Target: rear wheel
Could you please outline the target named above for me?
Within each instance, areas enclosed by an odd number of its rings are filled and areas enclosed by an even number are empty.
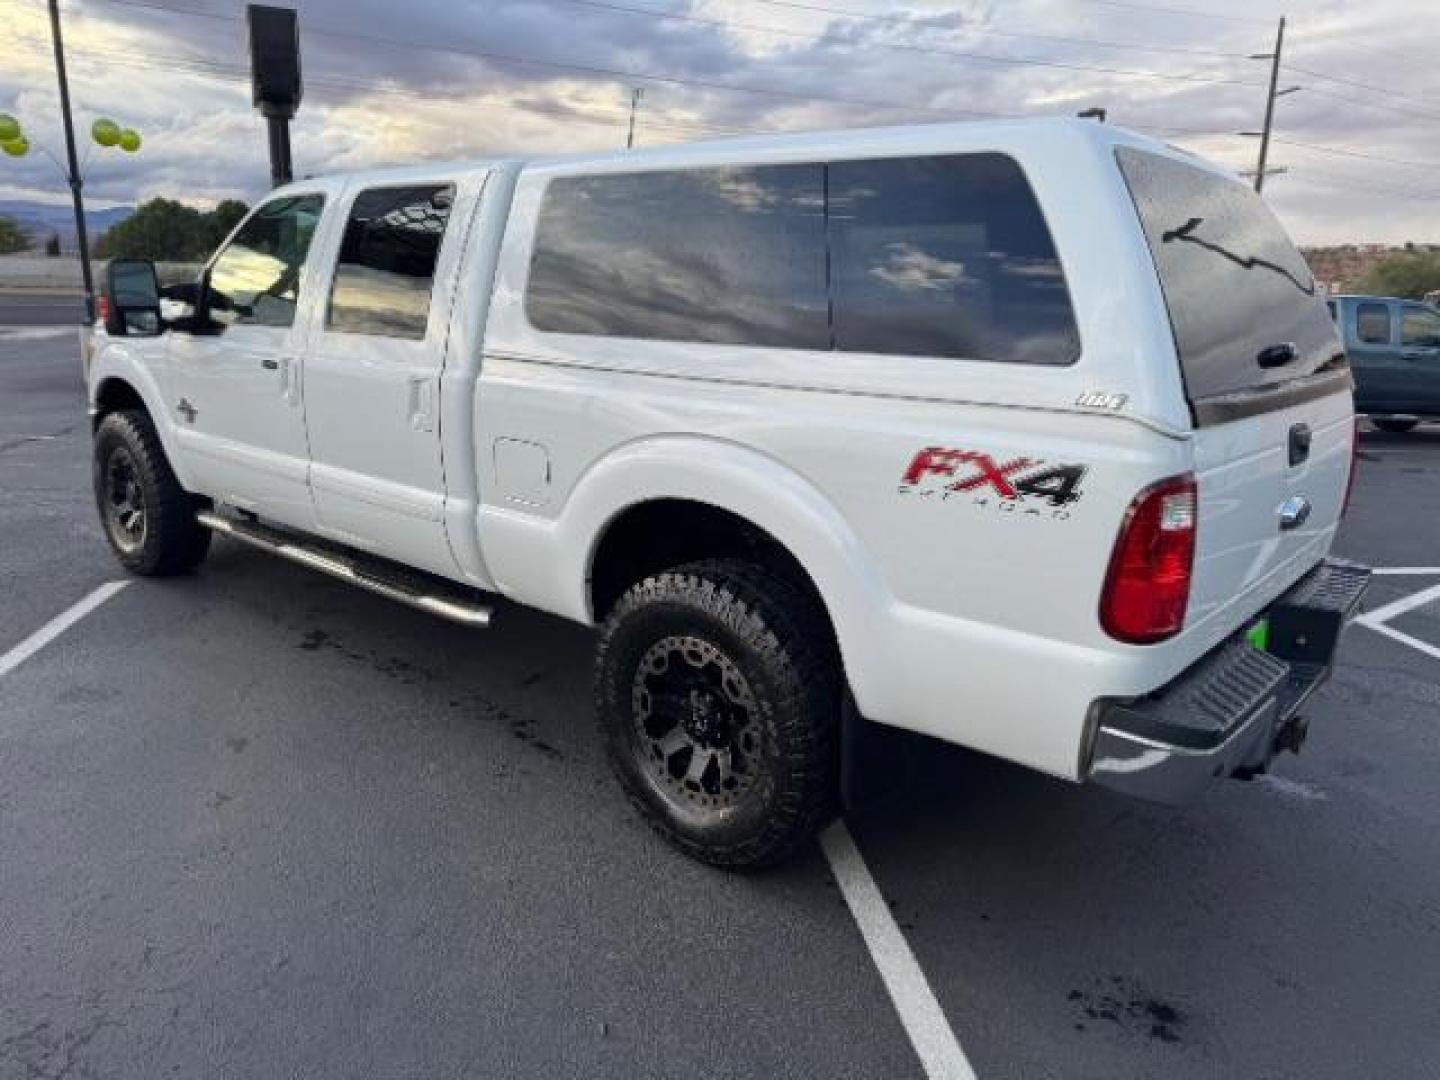
[[[1417,426],[1419,420],[1409,419],[1373,419],[1372,422],[1377,429],[1389,433],[1406,433]]]
[[[139,409],[110,413],[101,421],[94,438],[92,472],[96,501],[105,535],[120,562],[131,572],[151,577],[183,573],[199,564],[207,553],[211,534],[194,520],[200,501],[183,490],[170,467],[149,416]]]
[[[814,597],[782,576],[737,559],[691,563],[646,579],[630,588],[616,603],[605,623],[597,658],[597,701],[600,726],[614,770],[629,796],[662,836],[688,855],[717,866],[743,868],[773,864],[789,857],[827,822],[836,808],[835,754],[841,682],[828,627]]]

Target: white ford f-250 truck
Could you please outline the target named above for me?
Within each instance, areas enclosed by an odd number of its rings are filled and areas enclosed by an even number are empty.
[[[491,160],[302,180],[275,191],[229,236],[195,283],[159,291],[149,263],[115,262],[87,363],[97,501],[110,545],[133,573],[168,574],[195,568],[216,531],[466,624],[485,625],[499,596],[600,628],[595,677],[598,716],[619,780],[660,831],[685,852],[723,866],[759,865],[786,857],[833,814],[877,724],[923,733],[1066,778],[1181,802],[1222,776],[1254,774],[1305,736],[1299,709],[1329,670],[1338,634],[1368,582],[1365,568],[1326,559],[1346,498],[1355,435],[1347,360],[1306,265],[1261,200],[1230,175],[1172,148],[1093,122],[1040,120],[807,134],[541,160]]]

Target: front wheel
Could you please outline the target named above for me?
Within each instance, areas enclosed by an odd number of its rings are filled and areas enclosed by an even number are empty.
[[[836,737],[840,700],[840,673],[828,626],[815,598],[784,576],[740,560],[712,560],[685,565],[641,580],[618,600],[605,623],[597,655],[596,688],[599,724],[613,768],[627,793],[661,835],[685,853],[710,864],[731,868],[752,868],[784,861],[826,824],[836,808]]]
[[[1385,432],[1398,434],[1408,432],[1417,426],[1419,420],[1407,419],[1372,419],[1372,423],[1378,429]]]
[[[207,554],[211,533],[194,520],[198,501],[182,489],[166,458],[158,436],[148,415],[139,409],[111,413],[102,420],[94,437],[92,466],[95,497],[105,535],[119,561],[131,572],[147,576],[162,576],[186,572],[200,563]]]

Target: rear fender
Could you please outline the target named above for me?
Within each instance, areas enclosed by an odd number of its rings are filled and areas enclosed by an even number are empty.
[[[482,509],[481,539],[501,592],[520,601],[586,623],[594,622],[590,593],[591,566],[608,525],[635,505],[661,499],[689,500],[725,510],[764,530],[793,555],[816,585],[834,627],[851,688],[862,713],[873,698],[867,637],[884,624],[884,614],[894,603],[877,568],[838,509],[802,477],[756,450],[714,438],[667,436],[627,444],[607,454],[578,478],[559,516],[549,521],[503,508]]]

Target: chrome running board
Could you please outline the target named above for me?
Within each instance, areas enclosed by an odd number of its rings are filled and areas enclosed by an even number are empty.
[[[451,585],[439,579],[320,541],[250,521],[232,518],[210,511],[198,511],[196,521],[208,529],[388,598],[471,628],[487,629],[494,607],[476,601],[459,585]]]

